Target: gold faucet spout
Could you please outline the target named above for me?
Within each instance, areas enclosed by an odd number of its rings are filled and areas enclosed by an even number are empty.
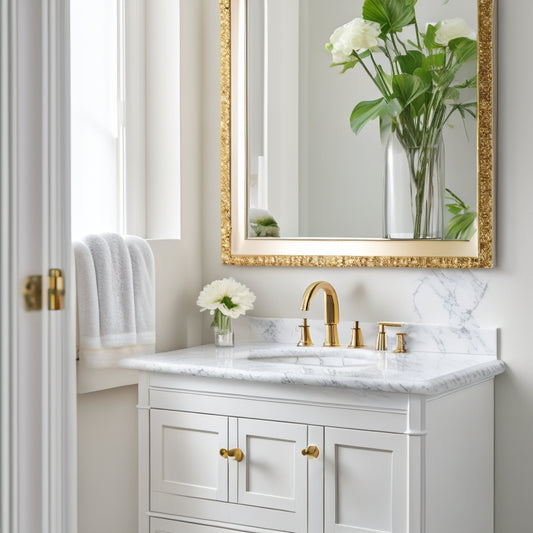
[[[309,311],[310,302],[314,295],[321,289],[324,291],[324,305],[326,332],[326,336],[324,346],[340,346],[339,342],[337,328],[339,321],[339,308],[337,295],[335,290],[329,282],[323,281],[318,281],[309,285],[305,291],[303,296],[301,308],[302,311]]]

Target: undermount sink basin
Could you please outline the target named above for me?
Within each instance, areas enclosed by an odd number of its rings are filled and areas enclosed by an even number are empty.
[[[367,366],[376,364],[377,356],[376,351],[369,349],[355,349],[339,347],[323,347],[311,346],[309,347],[282,347],[265,350],[257,350],[248,355],[248,359],[268,363],[274,363],[278,365],[298,365],[328,367],[334,367],[338,368]]]

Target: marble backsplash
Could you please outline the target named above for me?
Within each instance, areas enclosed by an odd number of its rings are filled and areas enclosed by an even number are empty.
[[[401,328],[387,328],[388,344],[389,349],[394,350],[396,346],[396,332],[406,332],[406,343],[408,352],[446,353],[455,354],[486,355],[493,358],[497,356],[497,340],[498,332],[496,328],[486,328],[446,325],[404,323]],[[236,343],[245,342],[270,342],[296,345],[300,338],[300,330],[299,325],[303,323],[301,318],[268,318],[245,316],[234,321],[235,338]],[[366,347],[372,348],[375,344],[378,328],[376,323],[359,322]],[[309,320],[311,336],[315,345],[320,346],[324,343],[325,329],[323,320]],[[341,321],[338,326],[340,344],[346,346],[350,341],[353,322]]]

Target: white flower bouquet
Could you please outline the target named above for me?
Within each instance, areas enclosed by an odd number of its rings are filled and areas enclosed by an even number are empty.
[[[236,281],[232,278],[225,278],[220,280],[216,280],[205,286],[200,293],[197,300],[197,305],[201,307],[201,312],[208,310],[213,317],[212,326],[222,335],[226,335],[232,332],[231,319],[237,318],[253,308],[256,297],[246,286]]]
[[[471,90],[477,88],[477,73],[459,82],[457,76],[463,65],[477,58],[477,43],[475,34],[461,18],[455,18],[427,24],[424,31],[420,30],[415,11],[416,0],[364,0],[361,18],[357,18],[334,30],[326,47],[332,54],[332,66],[342,66],[341,74],[359,65],[371,79],[381,95],[377,100],[359,102],[354,108],[350,117],[351,128],[356,135],[370,120],[379,119],[382,137],[394,134],[406,152],[409,161],[414,203],[414,238],[425,238],[423,214],[424,194],[431,159],[427,154],[439,141],[443,128],[453,114],[459,113],[464,121],[467,116],[476,117],[476,100]]]

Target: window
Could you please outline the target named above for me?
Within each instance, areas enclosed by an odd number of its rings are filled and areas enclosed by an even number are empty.
[[[180,238],[180,192],[179,53],[179,0],[71,0],[71,108],[72,228],[73,240],[87,234],[108,231],[133,234],[148,238]]]

